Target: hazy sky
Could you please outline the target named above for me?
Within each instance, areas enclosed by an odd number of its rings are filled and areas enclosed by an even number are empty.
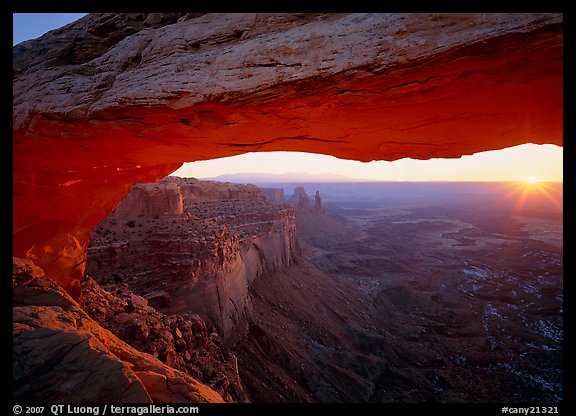
[[[392,162],[373,162],[365,163],[339,159],[329,156],[292,152],[277,152],[253,153],[227,158],[186,164],[173,174],[181,176],[191,176],[199,178],[213,177],[227,173],[252,172],[284,173],[294,171],[316,174],[333,173],[359,179],[378,180],[454,180],[467,181],[522,180],[533,178],[543,181],[563,181],[563,148],[558,146],[527,144],[502,150],[479,153],[457,159],[433,159],[426,161],[404,159]],[[48,31],[65,25],[86,15],[82,13],[14,13],[13,18],[13,44],[39,37]]]
[[[290,172],[307,172],[313,174],[333,173],[359,179],[390,181],[424,181],[428,180],[443,181],[518,181],[532,179],[543,181],[563,181],[562,146],[526,144],[502,150],[483,152],[457,159],[445,159],[415,160],[407,158],[391,162],[384,161],[362,162],[338,159],[330,156],[297,152],[271,152],[249,153],[237,156],[206,161],[187,163],[175,172],[175,176],[190,176],[198,178],[209,178],[228,173],[247,172],[262,172],[279,174]]]

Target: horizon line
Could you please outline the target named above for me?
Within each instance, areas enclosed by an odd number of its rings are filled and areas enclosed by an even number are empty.
[[[306,180],[291,180],[281,181],[277,180],[267,181],[263,180],[253,181],[253,182],[276,183],[408,183],[460,183],[529,183],[528,181],[521,179],[509,179],[487,180],[449,180],[445,179],[431,180],[388,180],[384,179],[380,180],[356,178],[350,178],[350,180],[320,180],[316,181]],[[219,177],[198,177],[186,176],[168,175],[168,177],[189,178],[206,181],[229,182],[231,180],[218,180]],[[563,184],[563,181],[543,180],[539,180],[533,183],[535,184],[542,183],[548,183]],[[247,183],[246,181],[237,183]]]

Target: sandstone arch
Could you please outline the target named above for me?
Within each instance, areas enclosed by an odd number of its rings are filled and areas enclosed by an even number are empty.
[[[242,14],[93,14],[61,29],[14,47],[13,144],[13,232],[14,256],[30,258],[74,296],[77,281],[83,273],[86,247],[91,230],[116,206],[136,182],[157,180],[178,168],[182,162],[214,158],[254,151],[295,150],[322,153],[361,161],[411,158],[453,157],[530,142],[562,145],[562,14],[304,14],[282,15]]]

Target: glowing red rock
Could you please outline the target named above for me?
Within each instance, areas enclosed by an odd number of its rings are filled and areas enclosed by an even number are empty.
[[[91,230],[114,208],[136,182],[157,180],[178,168],[182,162],[209,159],[256,151],[289,150],[322,153],[360,161],[453,157],[531,142],[562,145],[562,14],[501,14],[237,15],[213,14],[200,16],[89,15],[77,23],[14,47],[14,180],[14,256],[30,258],[73,295],[77,295],[77,283],[84,270],[86,247]]]

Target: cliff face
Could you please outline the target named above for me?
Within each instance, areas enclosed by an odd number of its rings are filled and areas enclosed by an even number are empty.
[[[163,182],[169,181],[175,184],[179,187],[186,202],[187,206],[193,203],[220,200],[226,200],[259,201],[263,199],[260,189],[254,185],[250,185],[227,183],[212,181],[202,181],[192,178],[167,177]]]
[[[238,372],[237,358],[225,349],[219,336],[208,331],[204,320],[197,314],[190,312],[166,315],[149,306],[147,300],[133,293],[126,284],[118,283],[105,284],[101,286],[87,275],[81,282],[82,289],[81,304],[84,309],[94,320],[139,351],[150,354],[172,368],[190,375],[218,392],[226,402],[248,402],[249,398],[242,385]]]
[[[152,183],[138,183],[133,187],[131,191],[122,202],[114,210],[110,215],[120,221],[139,216],[152,216],[157,215],[179,216],[183,214],[183,209],[182,194],[180,189],[176,184],[170,183],[164,183],[160,184]]]
[[[204,318],[210,327],[228,341],[244,331],[242,324],[251,311],[251,302],[248,294],[249,284],[257,277],[269,272],[283,270],[294,262],[299,250],[296,238],[296,226],[293,209],[272,205],[264,200],[256,187],[198,181],[194,179],[169,178],[153,185],[154,189],[163,196],[169,195],[175,200],[166,202],[168,206],[177,206],[179,201],[183,201],[183,216],[163,216],[164,208],[145,217],[137,207],[134,216],[121,203],[114,213],[95,230],[88,252],[87,273],[101,283],[125,281],[135,293],[143,297],[157,310],[167,314],[197,313]],[[155,206],[144,199],[150,194],[141,192],[139,184],[126,200],[130,207],[137,205],[149,208]],[[159,192],[164,187],[171,192]],[[180,192],[172,192],[175,186]],[[128,215],[120,217],[119,212]]]
[[[89,240],[92,235],[95,272],[115,263],[118,281],[127,278],[131,289],[147,296],[151,304],[171,309],[171,294],[204,283],[207,323],[224,331],[249,308],[244,282],[260,270],[287,264],[296,245],[290,226],[277,214],[247,210],[228,218],[233,224],[228,231],[217,223],[226,212],[209,218],[198,201],[188,210],[183,192],[182,214],[166,224],[163,212],[156,221],[128,218],[91,234],[138,182],[153,182],[175,170],[185,161],[204,160],[255,151],[287,150],[317,152],[354,160],[453,157],[530,142],[562,144],[563,17],[558,14],[92,14],[71,25],[13,48],[13,253],[42,267],[49,280],[32,279],[33,291],[14,279],[15,292],[24,290],[14,301],[14,373],[18,397],[66,401],[71,395],[89,402],[101,397],[122,401],[184,401],[221,401],[221,396],[190,377],[123,343],[84,314],[68,296],[79,299]],[[128,258],[174,271],[174,276],[155,278],[156,269],[123,270]],[[64,377],[52,363],[61,361],[69,371]],[[200,253],[194,262],[185,259],[184,252]],[[152,280],[167,283],[152,291],[148,286]],[[261,248],[275,245],[269,241],[280,242],[271,254]],[[199,225],[197,229],[180,227],[184,221]],[[212,275],[194,274],[196,270],[213,270]],[[231,280],[218,277],[226,267]],[[39,295],[36,286],[50,286]],[[166,212],[178,212],[178,202]],[[96,381],[85,391],[87,379]],[[153,203],[140,212],[155,210]],[[194,305],[201,300],[184,297]]]
[[[32,259],[76,297],[91,230],[122,200],[136,182],[155,181],[176,170],[182,162],[209,159],[256,151],[286,150],[316,152],[362,161],[454,157],[531,142],[562,144],[563,23],[561,14],[505,14],[486,13],[446,14],[92,14],[64,28],[13,47],[13,188],[14,194],[13,243],[15,255]]]
[[[260,191],[266,200],[272,203],[281,205],[287,203],[286,200],[283,188],[265,188],[259,187]]]
[[[310,208],[310,199],[305,191],[304,187],[295,187],[293,195],[289,198],[288,203],[293,206],[294,206],[295,210],[300,211],[308,211]]]
[[[193,377],[216,391],[228,402],[265,402],[366,401],[380,372],[371,371],[376,361],[349,340],[362,336],[364,326],[374,327],[375,322],[361,309],[370,301],[355,289],[321,272],[301,257],[296,235],[302,216],[315,224],[327,225],[329,220],[321,210],[320,195],[316,192],[315,205],[307,204],[299,210],[268,202],[255,187],[179,178],[167,178],[153,185],[158,189],[176,183],[183,203],[183,216],[141,215],[119,218],[117,214],[111,215],[96,229],[89,248],[87,271],[92,277],[83,278],[81,301],[88,314],[103,326],[139,350],[151,354],[164,363]],[[306,193],[301,187],[296,193],[301,202]],[[137,191],[130,204],[146,194]],[[381,348],[389,349],[384,340],[377,340]],[[116,212],[127,212],[120,205]],[[145,201],[141,201],[142,206],[152,206]]]

